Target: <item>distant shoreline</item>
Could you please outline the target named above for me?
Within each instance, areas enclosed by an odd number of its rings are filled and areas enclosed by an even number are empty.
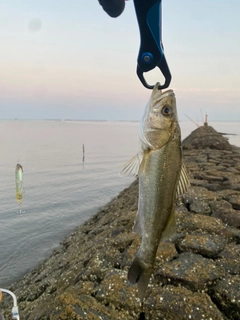
[[[134,123],[138,123],[141,121],[139,120],[103,120],[79,119],[43,119],[19,119],[15,118],[17,119],[0,119],[0,121],[38,121],[42,122],[46,121],[53,122],[107,122],[107,123],[111,122],[112,123],[119,122],[130,123],[128,122]]]
[[[129,122],[138,123],[140,122],[140,118],[139,120],[122,120],[124,119],[118,120],[96,119],[62,119],[58,118],[42,119],[20,119],[16,118],[6,119],[1,119],[0,117],[0,121],[47,121],[66,122]],[[230,120],[226,121],[220,120],[213,120],[208,124],[215,123],[239,123],[240,121],[240,120]],[[180,123],[185,122],[189,122],[191,121],[183,120],[179,120]],[[229,133],[221,133],[222,134],[228,134],[229,136]]]

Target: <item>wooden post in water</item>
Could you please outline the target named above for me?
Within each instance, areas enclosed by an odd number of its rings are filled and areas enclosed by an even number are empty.
[[[85,148],[83,143],[83,156],[82,160],[84,163],[85,159]]]

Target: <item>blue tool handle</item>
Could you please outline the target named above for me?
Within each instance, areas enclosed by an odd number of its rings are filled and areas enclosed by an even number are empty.
[[[139,27],[140,35],[140,47],[138,55],[137,64],[137,74],[140,80],[146,88],[152,89],[155,86],[148,85],[143,76],[143,72],[147,72],[154,69],[157,65],[162,72],[165,78],[165,82],[160,89],[165,88],[169,85],[171,80],[171,76],[164,54],[162,42],[162,33],[161,16],[162,18],[161,1],[163,0],[134,0],[135,9]]]

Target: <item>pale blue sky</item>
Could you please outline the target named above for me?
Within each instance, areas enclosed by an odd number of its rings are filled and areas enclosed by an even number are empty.
[[[2,0],[0,4],[0,118],[40,119],[51,118],[125,120],[139,120],[142,114],[151,92],[142,86],[136,75],[136,62],[139,46],[139,33],[132,0],[127,1],[125,10],[121,16],[114,19],[109,17],[102,9],[97,0],[85,1],[77,0]],[[163,42],[167,61],[173,77],[170,87],[175,91],[180,119],[186,120],[184,113],[196,121],[201,119],[201,111],[208,114],[210,120],[240,120],[240,18],[240,0],[200,0],[162,0],[163,14]],[[147,80],[152,83],[162,79],[160,71],[156,70],[146,76]]]

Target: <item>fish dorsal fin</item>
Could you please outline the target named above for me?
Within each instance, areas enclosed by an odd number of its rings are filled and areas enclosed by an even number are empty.
[[[187,192],[188,188],[190,187],[190,183],[185,165],[182,163],[180,174],[180,176],[177,188],[177,196],[179,196]],[[176,225],[175,214],[174,209],[171,214],[167,224],[164,230],[163,231],[161,238],[161,241],[164,241],[169,239],[173,237],[176,231]]]
[[[187,192],[188,188],[190,187],[190,183],[187,172],[186,168],[183,162],[182,164],[180,174],[180,176],[177,188],[177,197]]]
[[[137,154],[135,157],[134,157],[126,163],[121,171],[120,170],[119,176],[137,176],[138,174],[139,169],[141,162],[141,160]]]
[[[171,214],[167,224],[165,228],[162,233],[161,240],[159,241],[165,241],[171,238],[175,235],[176,229],[176,223],[174,209]]]

